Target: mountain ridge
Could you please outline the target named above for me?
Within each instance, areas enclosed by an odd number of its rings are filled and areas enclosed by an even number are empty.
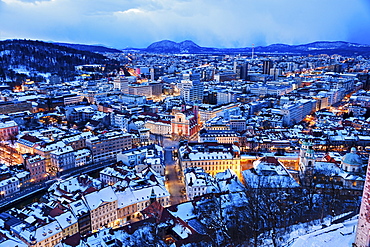
[[[103,45],[95,45],[79,44],[69,43],[53,42],[49,42],[60,46],[63,46],[75,49],[77,50],[86,51],[97,53],[117,53],[121,52],[121,50],[113,48],[110,48]]]
[[[316,41],[310,43],[297,45],[279,44],[273,44],[266,46],[258,46],[253,49],[257,53],[276,53],[291,54],[289,53],[298,54],[317,54],[324,53],[333,54],[335,53],[347,55],[351,54],[366,55],[370,55],[370,45],[361,44],[343,41]],[[202,53],[248,53],[252,52],[253,47],[229,48],[202,47],[190,40],[186,40],[181,42],[176,42],[169,40],[161,40],[163,41],[158,41],[151,44],[146,48],[131,48],[123,49],[123,51],[128,50],[135,50],[144,52],[155,53],[195,53],[193,54]]]

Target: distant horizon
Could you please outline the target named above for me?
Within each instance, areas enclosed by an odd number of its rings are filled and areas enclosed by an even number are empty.
[[[121,47],[116,47],[110,46],[103,44],[99,44],[77,43],[73,42],[55,41],[45,40],[39,39],[17,38],[11,38],[9,39],[0,39],[0,41],[15,40],[22,40],[39,41],[47,43],[60,43],[78,45],[96,46],[100,46],[108,48],[120,50],[132,48],[137,49],[145,49],[151,45],[152,44],[159,42],[165,41],[169,41],[177,43],[181,43],[186,41],[190,41],[201,47],[206,48],[228,49],[252,48],[252,44],[249,46],[235,47],[231,47],[209,46],[203,46],[190,39],[186,39],[182,41],[177,41],[166,39],[155,41],[151,43],[145,47],[141,47],[129,46],[123,48]],[[254,47],[267,47],[273,45],[285,45],[294,46],[305,45],[315,43],[326,42],[330,43],[341,42],[354,44],[370,46],[370,44],[360,43],[341,40],[318,40],[310,42],[296,44],[280,43],[273,43],[265,45],[254,45]]]

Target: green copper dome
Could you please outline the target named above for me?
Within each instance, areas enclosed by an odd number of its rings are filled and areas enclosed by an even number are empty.
[[[343,158],[342,161],[344,163],[354,166],[362,166],[363,164],[361,159],[360,156],[356,153],[356,149],[353,147],[352,149],[351,147],[351,152],[346,154]]]

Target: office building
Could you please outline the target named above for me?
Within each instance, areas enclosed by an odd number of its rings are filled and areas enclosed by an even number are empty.
[[[263,60],[263,65],[262,74],[270,74],[270,70],[272,67],[272,61],[268,60],[264,61]]]

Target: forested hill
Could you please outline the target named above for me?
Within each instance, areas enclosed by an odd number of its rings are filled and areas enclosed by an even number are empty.
[[[54,43],[61,46],[64,46],[76,49],[78,50],[87,51],[98,53],[122,53],[122,51],[117,49],[105,47],[106,46],[96,45],[87,45],[81,44],[63,43]]]
[[[100,54],[87,51],[83,51],[60,45],[40,41],[24,40],[7,40],[5,41],[0,41],[0,80],[4,79],[12,79],[17,72],[22,71],[26,71],[38,73],[55,73],[63,77],[70,77],[74,72],[75,68],[74,66],[85,64],[98,64],[113,65],[118,63],[116,60],[111,60]]]

